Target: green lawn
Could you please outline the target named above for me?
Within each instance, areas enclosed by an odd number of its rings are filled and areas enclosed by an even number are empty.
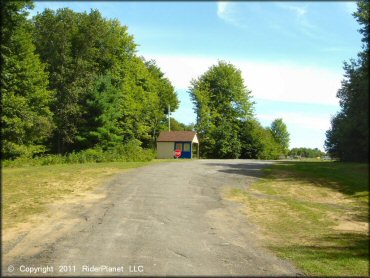
[[[266,177],[245,190],[234,189],[229,192],[228,198],[243,203],[247,217],[261,228],[264,244],[279,256],[290,260],[299,268],[309,275],[342,275],[365,276],[369,274],[368,263],[369,259],[368,216],[369,193],[368,170],[368,164],[363,164],[328,162],[280,162],[265,170]]]

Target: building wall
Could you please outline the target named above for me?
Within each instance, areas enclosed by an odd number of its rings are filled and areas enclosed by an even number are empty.
[[[173,158],[174,144],[174,142],[157,142],[157,158],[163,159],[168,158]]]

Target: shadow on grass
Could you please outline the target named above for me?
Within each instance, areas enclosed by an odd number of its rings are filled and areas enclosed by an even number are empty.
[[[278,161],[273,167],[273,168],[285,171],[292,171],[294,174],[290,177],[299,180],[307,181],[318,186],[324,186],[338,191],[346,195],[350,195],[355,198],[368,199],[369,195],[369,183],[368,164],[331,162],[306,162],[302,161],[298,162],[283,161],[285,162]],[[284,178],[276,177],[280,180],[284,180]]]
[[[367,235],[355,233],[341,233],[339,234],[333,234],[326,236],[320,237],[320,243],[317,245],[293,245],[281,247],[282,246],[270,246],[270,248],[285,258],[293,259],[304,269],[310,270],[311,274],[315,274],[315,268],[319,274],[327,270],[329,275],[334,275],[338,274],[345,275],[368,275],[369,247],[369,239]],[[330,269],[326,268],[330,265]]]
[[[255,177],[259,178],[265,176],[269,177],[269,174],[275,174],[274,169],[292,173],[285,177],[275,176],[276,179],[284,181],[286,179],[290,181],[295,179],[301,181],[307,181],[318,186],[324,186],[338,191],[344,194],[357,198],[366,199],[368,200],[369,194],[369,172],[368,164],[331,162],[317,162],[295,161],[277,161],[273,164],[267,163],[263,163],[263,161],[259,161],[256,163],[246,161],[246,163],[238,163],[236,164],[215,162],[217,163],[206,163],[210,166],[222,166],[224,169],[217,170],[220,172]]]

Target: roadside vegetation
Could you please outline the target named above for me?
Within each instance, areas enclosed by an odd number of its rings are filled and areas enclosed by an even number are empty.
[[[355,162],[369,162],[369,48],[370,16],[370,2],[365,0],[361,0],[357,2],[357,11],[353,15],[361,27],[359,31],[362,36],[362,40],[363,44],[361,53],[359,52],[356,59],[350,59],[349,62],[344,62],[343,68],[345,72],[341,88],[338,90],[337,95],[341,109],[331,120],[331,127],[326,133],[325,147],[330,156],[339,159],[340,161]]]
[[[312,149],[312,148],[299,147],[301,148],[292,148],[288,153],[289,156],[292,157],[297,158],[295,157],[302,158],[320,158],[320,159],[326,156],[326,154],[318,149],[316,148]]]
[[[234,189],[229,192],[228,198],[242,203],[249,219],[261,228],[261,239],[265,246],[271,249],[279,256],[292,261],[308,275],[361,276],[367,276],[369,272],[368,259],[369,255],[368,213],[369,197],[368,164],[328,162],[287,161],[278,163],[265,170],[266,177],[245,190]]]
[[[58,154],[53,154],[36,156],[32,158],[30,157],[22,156],[14,160],[7,160],[3,161],[3,166],[8,167],[15,167],[30,166],[43,165],[66,164],[87,163],[118,162],[140,162],[150,161],[155,158],[155,154],[154,150],[141,148],[139,140],[132,140],[126,144],[115,147],[105,151],[101,148],[97,148],[68,153],[64,155]]]

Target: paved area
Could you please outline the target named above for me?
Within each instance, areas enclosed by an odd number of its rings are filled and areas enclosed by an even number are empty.
[[[260,169],[272,162],[248,160],[195,160],[177,162],[161,163],[131,170],[118,175],[94,194],[100,197],[88,204],[74,203],[57,208],[63,212],[62,216],[55,217],[47,228],[40,226],[39,231],[30,231],[6,250],[3,259],[3,275],[17,275],[32,276],[32,270],[39,275],[97,276],[148,275],[152,276],[177,275],[241,275],[245,276],[290,275],[294,276],[302,274],[288,262],[279,259],[270,252],[259,245],[257,228],[248,222],[248,217],[241,212],[239,204],[221,198],[228,188],[235,187],[244,188],[260,176]],[[7,271],[10,264],[15,268],[12,272]]]

